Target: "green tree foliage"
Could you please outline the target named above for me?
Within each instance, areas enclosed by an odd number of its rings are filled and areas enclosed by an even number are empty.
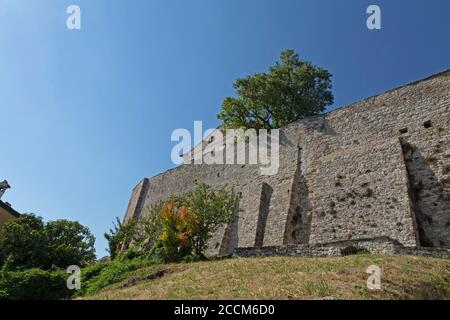
[[[73,265],[84,267],[95,261],[94,238],[89,229],[76,222],[64,220],[58,220],[44,224],[43,219],[32,214],[23,214],[18,219],[7,222],[0,226],[0,300],[5,299],[13,300],[20,299],[59,299],[68,298],[74,293],[67,289],[66,282],[68,275],[65,270],[68,266]]]
[[[91,233],[89,229],[77,222],[65,220],[56,220],[48,223],[45,227],[45,235],[46,235],[49,264],[64,267],[71,265],[77,265],[81,267],[86,266],[95,261],[95,250],[94,248],[95,238]]]
[[[110,232],[105,233],[104,236],[108,242],[108,252],[109,250],[111,260],[114,260],[118,254],[121,248],[121,243],[122,245],[125,235],[125,233],[124,226],[118,217],[116,217],[116,221],[117,222],[113,223],[113,228],[108,231]],[[131,221],[132,224],[135,221]]]
[[[289,49],[281,53],[279,62],[272,66],[267,73],[258,73],[237,80],[234,85],[238,98],[227,97],[223,102],[218,118],[222,120],[225,128],[236,128],[271,129],[278,128],[307,117],[319,114],[324,111],[326,107],[332,104],[334,100],[332,92],[331,74],[326,70],[300,59],[299,55]]]
[[[0,228],[0,262],[3,270],[14,271],[34,268],[49,269],[53,266],[62,268],[66,268],[71,265],[85,266],[95,260],[94,237],[88,229],[77,222],[73,222],[65,220],[60,220],[44,224],[41,218],[31,214],[23,214],[18,219],[6,222]]]
[[[145,233],[143,232],[144,224],[146,224],[148,219],[144,218],[140,219],[132,219],[126,223],[122,223],[119,218],[116,218],[116,223],[114,223],[113,229],[110,229],[109,232],[104,235],[108,242],[108,250],[110,254],[110,257],[113,261],[120,254],[130,249],[131,245],[134,246],[133,250],[137,250],[137,248],[141,246],[146,237]]]
[[[158,216],[163,204],[163,202],[149,209],[148,214],[138,219],[133,219],[123,224],[118,217],[113,227],[109,232],[104,235],[108,243],[108,250],[110,254],[111,260],[113,260],[126,252],[131,256],[136,255],[138,256],[150,251],[153,245],[160,235],[162,227],[161,222]]]
[[[186,199],[188,207],[196,215],[195,224],[195,232],[193,233],[191,241],[196,255],[203,255],[209,241],[215,232],[222,226],[233,222],[236,217],[236,197],[233,192],[224,187],[222,187],[216,190],[205,184],[200,184],[191,192],[186,195]]]
[[[42,218],[32,215],[24,214],[15,220],[4,223],[0,228],[0,262],[2,269],[11,270],[35,268],[41,268],[47,265],[46,249],[47,243],[45,235],[45,227]]]

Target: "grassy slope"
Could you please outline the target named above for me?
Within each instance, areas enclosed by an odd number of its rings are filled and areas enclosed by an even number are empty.
[[[450,261],[430,258],[402,256],[381,256],[363,255],[346,257],[316,259],[296,257],[282,257],[235,259],[185,264],[155,265],[132,272],[126,280],[105,288],[88,299],[313,299],[331,296],[340,299],[450,299]],[[367,289],[366,282],[369,275],[364,272],[372,264],[380,266],[382,270],[382,290],[371,291]]]

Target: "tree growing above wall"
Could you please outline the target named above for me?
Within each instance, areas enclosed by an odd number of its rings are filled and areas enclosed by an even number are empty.
[[[332,104],[334,100],[332,92],[331,74],[326,70],[311,63],[300,59],[299,55],[292,50],[289,49],[281,53],[279,62],[272,66],[267,73],[256,73],[245,78],[237,79],[233,86],[237,94],[238,98],[227,97],[223,102],[218,118],[222,120],[225,128],[236,128],[271,129],[278,128],[307,117],[319,114],[324,111],[326,107]]]

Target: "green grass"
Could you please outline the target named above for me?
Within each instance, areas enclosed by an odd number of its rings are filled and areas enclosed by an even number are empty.
[[[95,288],[94,293],[84,298],[91,299],[224,299],[316,299],[332,297],[336,299],[450,299],[450,260],[419,257],[401,256],[358,255],[349,257],[327,258],[278,257],[218,260],[205,262],[178,264],[152,264],[133,271],[126,271],[117,282],[103,288]],[[381,290],[368,290],[366,283],[369,274],[365,272],[368,267],[374,264],[382,268],[381,283]]]

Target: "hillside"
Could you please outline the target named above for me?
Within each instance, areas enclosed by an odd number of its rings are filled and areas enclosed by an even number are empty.
[[[450,260],[407,256],[385,256],[359,255],[346,257],[317,259],[297,257],[278,257],[220,260],[186,264],[153,265],[128,273],[126,280],[105,288],[87,299],[135,299],[139,300],[152,299],[318,299],[322,298],[349,299],[450,299]],[[372,291],[367,289],[366,282],[369,275],[364,272],[371,265],[378,265],[381,269],[381,290]]]

